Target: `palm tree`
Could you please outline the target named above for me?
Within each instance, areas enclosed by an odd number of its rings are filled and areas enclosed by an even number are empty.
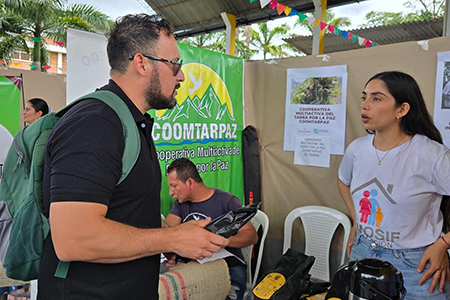
[[[179,42],[200,48],[206,49],[217,52],[222,53],[226,52],[226,31],[220,31],[220,32],[205,34],[192,37],[184,38]],[[237,32],[235,40],[235,56],[240,57],[246,60],[250,59],[258,51],[256,50],[250,49],[249,45],[240,39],[239,34],[240,31],[237,28]]]
[[[326,23],[332,26],[338,27],[339,29],[343,27],[347,27],[351,25],[351,21],[350,18],[346,17],[340,17],[336,18],[334,13],[329,9],[327,9],[326,14],[325,23]],[[299,18],[298,20],[297,18],[294,28],[299,26],[307,29],[311,34],[313,33],[313,29],[309,24],[307,19],[304,19],[301,23]]]
[[[178,42],[182,43],[199,48],[210,49],[211,42],[217,40],[218,36],[217,37],[217,33],[206,33],[208,34],[196,35],[198,36],[189,37],[182,39]]]
[[[259,50],[263,52],[264,59],[266,59],[267,54],[270,54],[275,57],[285,57],[290,55],[285,50],[289,48],[286,44],[276,45],[273,44],[274,38],[281,37],[287,34],[289,30],[288,24],[283,24],[272,29],[269,28],[266,22],[263,23],[258,23],[257,26],[258,30],[252,29],[252,33],[251,44]]]
[[[70,6],[67,5],[67,0],[3,0],[0,11],[2,15],[0,18],[0,36],[4,37],[0,40],[0,57],[10,63],[13,56],[13,51],[19,49],[29,53],[29,50],[26,44],[26,38],[33,39],[33,44],[32,61],[37,67],[32,70],[47,71],[42,67],[48,63],[48,55],[45,46],[45,41],[42,37],[49,37],[61,41],[66,41],[66,35],[65,28],[70,27],[95,32],[102,30],[106,30],[110,28],[109,17],[102,13],[92,6],[88,5],[74,4]]]
[[[416,21],[428,20],[434,18],[443,16],[444,12],[445,4],[445,0],[411,0],[404,3],[405,7],[410,9],[412,11],[408,13],[378,12],[374,12],[374,11],[367,13],[365,17],[367,21],[366,26],[375,26],[388,25]]]

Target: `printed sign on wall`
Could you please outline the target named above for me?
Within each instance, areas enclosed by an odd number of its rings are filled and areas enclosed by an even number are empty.
[[[179,44],[180,55],[184,62],[182,69],[186,78],[178,90],[177,104],[173,109],[151,112],[156,119],[153,131],[153,135],[163,175],[167,166],[175,159],[180,158],[188,158],[195,163],[204,182],[208,186],[229,191],[243,201],[243,173],[242,152],[243,110],[242,90],[243,82],[243,60],[238,58],[182,44]],[[167,183],[167,178],[163,176],[161,198],[162,196],[162,212],[166,215],[173,203],[173,199],[169,194],[169,187]]]
[[[448,147],[450,147],[450,51],[446,52],[442,52],[438,53],[438,60],[436,80],[435,100],[434,115],[434,121],[436,126],[440,132],[442,136],[444,144]]]
[[[310,68],[288,69],[287,74],[286,108],[285,113],[285,124],[284,147],[285,151],[295,151],[295,138],[299,135],[304,135],[331,136],[331,146],[330,153],[340,155],[344,154],[345,142],[346,106],[347,76],[347,65],[337,66]]]

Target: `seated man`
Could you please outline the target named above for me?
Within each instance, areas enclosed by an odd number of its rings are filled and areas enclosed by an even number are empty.
[[[224,191],[207,187],[203,182],[194,164],[188,159],[183,158],[173,161],[167,170],[168,183],[170,186],[170,194],[176,200],[166,219],[169,226],[175,226],[187,221],[205,219],[210,216],[212,220],[223,214],[241,207],[241,204],[236,196]],[[248,246],[256,243],[258,239],[256,231],[250,222],[249,222],[241,228],[237,234],[229,238],[229,243],[226,249],[241,259],[232,256],[225,259],[228,265],[231,281],[231,289],[227,299],[242,299],[246,288],[246,268],[240,248]]]

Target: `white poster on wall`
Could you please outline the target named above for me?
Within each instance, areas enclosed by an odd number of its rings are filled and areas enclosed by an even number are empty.
[[[330,146],[331,138],[328,136],[313,136],[301,135],[296,137],[295,144],[294,164],[303,165],[315,166],[320,167],[330,167]]]
[[[67,83],[67,89],[66,100],[67,104],[84,95],[95,91],[95,89],[107,84],[110,77],[109,71],[110,69],[107,57],[106,47],[107,43],[107,39],[104,35],[87,32],[69,28],[67,31],[67,73],[66,77]]]
[[[436,126],[442,135],[444,144],[448,147],[450,147],[450,51],[445,52],[439,52],[438,55],[437,69],[436,82],[435,99],[434,116],[434,121]]]
[[[346,102],[347,80],[347,65],[325,67],[288,69],[287,74],[286,108],[285,115],[284,151],[295,151],[295,140],[296,136],[327,136],[331,137],[330,154],[343,155],[345,146]]]

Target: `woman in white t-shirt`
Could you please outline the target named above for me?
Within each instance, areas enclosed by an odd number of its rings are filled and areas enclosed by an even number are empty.
[[[407,291],[406,299],[450,299],[450,288],[447,283],[450,279],[450,273],[447,251],[450,247],[450,232],[441,237],[444,220],[448,223],[449,217],[447,212],[442,213],[440,209],[443,195],[450,195],[450,150],[442,145],[441,135],[433,123],[426,108],[419,86],[411,76],[400,72],[383,72],[374,76],[367,82],[362,95],[361,116],[365,129],[371,134],[355,140],[348,146],[339,170],[339,190],[352,216],[353,225],[347,248],[347,253],[351,260],[366,257],[376,257],[389,261],[402,272]]]

